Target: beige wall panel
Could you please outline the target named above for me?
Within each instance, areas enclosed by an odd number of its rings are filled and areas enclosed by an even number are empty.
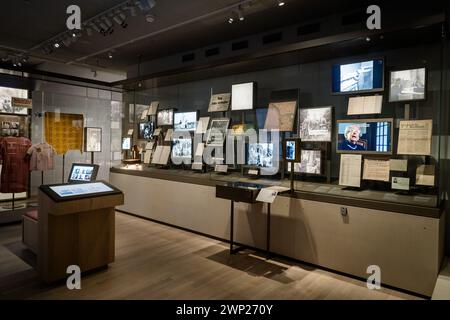
[[[297,259],[360,277],[367,277],[366,270],[369,265],[378,265],[381,269],[381,278],[383,283],[426,295],[432,294],[439,268],[440,256],[440,243],[443,237],[439,219],[348,206],[348,217],[343,217],[340,212],[341,205],[278,196],[271,209],[271,251]],[[125,205],[117,208],[122,210],[229,240],[229,221],[230,201],[215,198],[215,188],[192,184],[112,173],[109,181],[125,193]],[[266,241],[266,221],[267,204],[258,204],[251,206],[244,203],[235,203],[235,241],[264,249]]]

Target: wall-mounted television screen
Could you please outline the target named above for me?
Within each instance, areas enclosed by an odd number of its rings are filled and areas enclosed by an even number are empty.
[[[175,113],[174,118],[174,130],[177,131],[195,131],[197,126],[197,112],[178,112],[180,113]]]
[[[264,168],[273,167],[273,143],[250,143],[248,149],[248,160],[246,164]]]
[[[343,153],[392,154],[393,119],[361,119],[357,120],[337,120],[337,153]]]
[[[418,69],[413,69],[393,71],[390,72],[390,82],[389,101],[392,102],[402,101],[423,100],[426,98],[426,68],[420,68]]]
[[[371,60],[347,64],[338,64],[333,66],[332,73],[332,92],[335,94],[348,94],[366,92],[375,92],[384,90],[384,59],[374,59],[376,60]]]

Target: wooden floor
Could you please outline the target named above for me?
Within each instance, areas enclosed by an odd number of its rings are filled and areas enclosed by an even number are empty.
[[[107,269],[82,277],[82,290],[69,291],[63,283],[51,286],[46,286],[39,282],[36,272],[31,266],[34,262],[34,256],[21,244],[21,224],[0,227],[0,299],[202,299],[418,299],[416,297],[384,288],[378,291],[367,289],[364,282],[293,262],[278,259],[266,261],[263,257],[248,250],[234,256],[229,256],[227,244],[197,235],[130,216],[118,213],[116,217],[116,261]]]

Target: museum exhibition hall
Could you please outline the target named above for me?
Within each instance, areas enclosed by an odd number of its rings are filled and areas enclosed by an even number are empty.
[[[449,190],[450,186],[450,2],[430,1],[417,5],[410,1],[252,0],[115,0],[87,1],[13,0],[0,4],[0,259],[0,300],[283,300],[450,300]],[[206,309],[179,309],[185,314]]]

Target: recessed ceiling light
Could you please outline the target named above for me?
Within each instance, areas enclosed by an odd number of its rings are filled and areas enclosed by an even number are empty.
[[[146,14],[146,17],[145,15],[146,22],[151,23],[153,23],[155,20],[155,16],[152,14]]]
[[[55,42],[54,45],[55,48],[59,48],[60,46],[59,42]]]
[[[283,6],[285,5],[285,1],[280,0],[279,2],[278,0],[278,6],[282,7]]]
[[[231,16],[228,20],[228,21],[231,25],[234,21],[234,18],[232,17]]]
[[[109,52],[108,54],[108,58],[111,59],[113,58],[113,56],[112,52]]]

